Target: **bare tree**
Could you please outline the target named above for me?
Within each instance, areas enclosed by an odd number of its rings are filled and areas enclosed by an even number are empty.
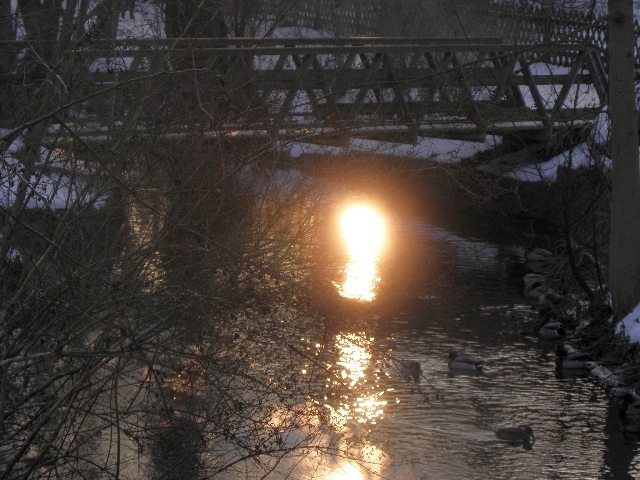
[[[255,114],[234,87],[215,82],[221,65],[204,66],[171,41],[143,53],[161,59],[152,63],[121,49],[120,3],[106,2],[25,3],[15,10],[3,2],[3,73],[8,85],[2,93],[2,122],[0,277],[3,298],[0,313],[0,478],[100,476],[120,478],[147,475],[165,478],[240,472],[248,468],[267,473],[289,455],[312,451],[337,451],[335,444],[325,442],[321,405],[312,402],[327,381],[321,349],[314,347],[326,334],[333,307],[308,275],[315,253],[314,226],[332,199],[303,177],[281,179],[273,168],[274,143],[255,139],[235,142],[204,136],[203,117],[216,126]],[[215,5],[187,5],[170,24],[171,35],[224,35]],[[165,143],[171,128],[191,127],[179,142]],[[205,80],[216,86],[208,95],[198,85]]]

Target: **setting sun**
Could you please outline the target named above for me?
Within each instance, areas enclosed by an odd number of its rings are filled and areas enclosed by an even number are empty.
[[[382,246],[384,238],[384,226],[382,218],[375,210],[365,206],[353,206],[343,213],[341,220],[341,231],[349,252],[350,260],[345,270],[346,278],[339,291],[343,297],[369,301],[374,299],[374,288],[379,279],[377,275],[377,257]]]
[[[364,206],[356,206],[349,209],[343,214],[341,224],[343,237],[345,238],[351,255],[361,257],[375,257],[380,249],[382,245],[384,231],[382,219],[379,214],[372,209]]]

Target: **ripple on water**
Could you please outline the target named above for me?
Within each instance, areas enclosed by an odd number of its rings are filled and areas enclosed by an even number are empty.
[[[389,478],[519,478],[618,478],[621,472],[639,473],[636,445],[625,444],[603,386],[591,377],[559,377],[556,372],[554,351],[539,347],[537,340],[521,336],[517,321],[535,321],[534,313],[514,285],[502,288],[513,279],[508,272],[514,262],[521,262],[525,250],[519,247],[495,245],[473,239],[464,239],[445,230],[413,221],[407,225],[408,234],[426,237],[432,262],[456,263],[456,281],[464,282],[478,294],[460,297],[452,308],[445,309],[432,321],[435,307],[428,291],[420,292],[425,299],[424,304],[414,304],[403,318],[420,319],[407,322],[393,322],[392,316],[400,317],[399,311],[380,319],[377,346],[386,351],[392,345],[394,356],[420,361],[424,375],[444,396],[444,402],[435,401],[433,394],[427,403],[419,393],[412,394],[408,383],[395,389],[391,395],[400,402],[389,401],[384,418],[371,431],[369,441],[380,446],[397,462],[411,462],[410,470],[403,469],[401,477],[390,468],[386,473]],[[531,424],[535,435],[535,442],[530,450],[513,446],[498,440],[493,433],[498,427]],[[452,350],[483,358],[487,364],[482,374],[448,374],[448,353]],[[432,393],[426,381],[422,380],[422,391]]]

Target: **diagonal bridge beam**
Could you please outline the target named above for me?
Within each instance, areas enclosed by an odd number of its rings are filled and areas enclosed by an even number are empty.
[[[529,46],[505,44],[498,38],[439,39],[419,38],[350,37],[346,38],[287,38],[185,39],[97,41],[69,52],[84,75],[82,82],[87,91],[105,90],[113,93],[93,96],[81,105],[92,114],[90,122],[67,114],[66,122],[80,137],[97,144],[127,127],[127,119],[136,116],[135,135],[148,135],[171,139],[192,135],[194,131],[216,138],[240,138],[248,136],[288,136],[302,133],[313,135],[344,130],[352,132],[406,131],[410,132],[503,131],[565,128],[591,121],[606,102],[606,78],[598,54],[587,45],[575,44]],[[553,59],[560,55],[574,60],[570,68],[553,67]],[[26,48],[13,41],[10,48]]]

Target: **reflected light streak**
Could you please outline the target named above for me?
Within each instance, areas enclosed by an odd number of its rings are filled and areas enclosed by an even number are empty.
[[[361,425],[370,424],[375,424],[377,419],[382,417],[384,413],[383,408],[388,402],[379,398],[385,391],[377,386],[375,382],[367,381],[366,373],[371,361],[370,341],[362,334],[340,334],[335,337],[336,350],[339,354],[337,365],[342,368],[341,375],[343,383],[349,391],[348,395],[343,395],[339,405],[334,408],[329,405],[325,405],[330,411],[330,418],[334,426],[340,429],[348,427],[357,435]]]
[[[127,218],[130,234],[128,238],[128,244],[126,248],[130,248],[133,253],[137,248],[144,249],[151,248],[163,226],[163,222],[159,215],[150,214],[138,204],[134,202],[127,211]],[[146,281],[143,285],[143,289],[148,292],[152,290],[157,283],[162,279],[164,272],[160,265],[160,253],[156,251],[144,261],[142,275],[146,277]]]
[[[345,269],[346,279],[341,286],[336,285],[341,296],[348,298],[368,301],[372,301],[375,296],[375,285],[381,280],[377,276],[377,265],[378,255],[382,246],[384,237],[384,227],[382,219],[378,213],[366,206],[355,206],[347,210],[343,215],[341,221],[341,227],[342,235],[347,245],[350,260]]]
[[[329,480],[358,480],[363,478],[363,477],[359,469],[355,466],[351,464],[346,464],[333,471],[330,475]]]
[[[326,377],[326,395],[323,399],[310,399],[304,410],[285,407],[274,409],[269,426],[273,430],[282,432],[283,448],[299,446],[304,439],[314,437],[309,447],[318,446],[318,451],[312,448],[301,457],[295,454],[277,459],[278,471],[287,473],[282,477],[291,478],[326,480],[360,480],[376,478],[383,478],[382,473],[388,466],[386,454],[382,449],[369,443],[365,437],[370,426],[383,418],[387,402],[382,399],[387,389],[378,383],[379,370],[371,367],[378,364],[373,347],[374,338],[364,332],[339,333],[333,337],[331,358],[327,365],[334,374]],[[310,422],[305,426],[297,426],[291,429],[292,425],[300,425],[299,413]],[[325,429],[327,423],[333,428]],[[321,344],[315,343],[316,348],[320,348]],[[265,457],[264,461],[273,461]]]

